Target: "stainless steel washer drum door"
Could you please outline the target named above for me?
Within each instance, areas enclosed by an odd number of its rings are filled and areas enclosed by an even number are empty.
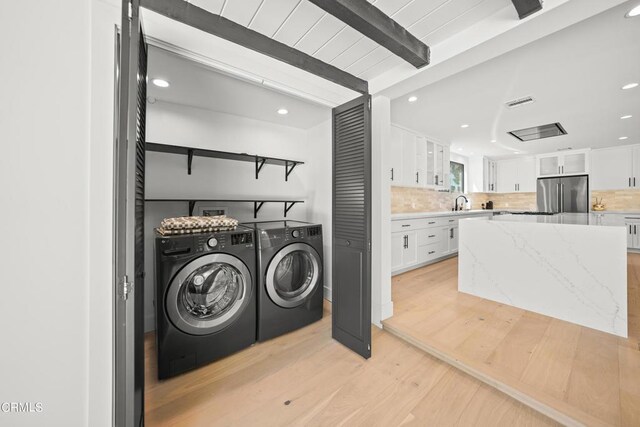
[[[284,308],[292,308],[302,304],[305,300],[318,286],[322,268],[322,264],[318,252],[308,244],[302,243],[296,243],[285,247],[273,256],[266,273],[266,289],[269,296],[275,303]]]
[[[252,281],[250,274],[244,263],[237,258],[227,254],[216,253],[203,256],[192,261],[183,267],[173,279],[167,292],[165,304],[169,318],[175,326],[184,332],[195,335],[204,335],[214,333],[221,330],[236,320],[248,303],[251,295]]]

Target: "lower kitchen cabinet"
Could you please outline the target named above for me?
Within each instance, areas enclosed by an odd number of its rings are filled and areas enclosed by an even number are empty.
[[[640,220],[635,221],[626,221],[627,233],[627,246],[629,249],[640,250]]]
[[[392,237],[391,241],[392,245],[392,271],[404,268],[408,266],[416,264],[418,260],[417,232],[413,231],[408,231],[406,232],[402,232],[392,233]]]
[[[455,214],[448,216],[428,216],[421,218],[417,217],[412,219],[392,220],[391,253],[391,264],[392,274],[398,274],[447,257],[454,255],[458,252],[458,220],[471,217],[493,216],[492,212],[474,212],[466,214]]]

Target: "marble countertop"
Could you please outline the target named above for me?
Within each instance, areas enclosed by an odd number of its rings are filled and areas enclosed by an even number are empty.
[[[524,223],[539,223],[556,224],[577,225],[625,227],[624,218],[618,216],[606,215],[602,215],[599,213],[560,213],[553,215],[518,215],[508,214],[496,215],[490,218],[491,221],[513,222]]]
[[[431,217],[452,216],[474,215],[481,214],[491,214],[494,212],[491,210],[464,210],[462,211],[451,211],[429,212],[400,213],[394,214],[391,215],[391,220],[402,220],[406,219],[427,218]]]

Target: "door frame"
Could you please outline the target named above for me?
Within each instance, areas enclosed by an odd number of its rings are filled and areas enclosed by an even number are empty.
[[[135,365],[138,358],[144,359],[144,354],[135,351],[135,319],[142,316],[134,300],[133,291],[135,272],[133,259],[135,251],[134,231],[135,217],[134,204],[126,201],[133,200],[131,192],[131,171],[135,164],[135,144],[122,143],[122,141],[135,141],[136,128],[131,113],[136,107],[136,92],[138,61],[138,45],[140,41],[140,7],[147,8],[177,21],[252,49],[361,93],[346,105],[363,97],[368,97],[370,114],[370,98],[367,81],[362,81],[339,69],[328,69],[329,65],[316,60],[309,60],[306,64],[298,65],[290,62],[290,53],[283,57],[264,51],[263,40],[256,36],[256,32],[247,28],[237,29],[221,34],[213,31],[214,24],[205,28],[184,20],[189,14],[182,9],[154,10],[154,0],[122,0],[122,22],[120,32],[119,74],[116,80],[117,88],[114,176],[114,354],[113,421],[116,426],[133,426],[144,423],[144,409],[137,406],[135,392]],[[371,322],[371,252],[369,248],[366,265],[369,289],[366,304]],[[371,119],[364,123],[368,127],[369,145],[366,168],[368,172],[367,181],[371,187]],[[367,221],[368,235],[371,239],[371,214]],[[140,423],[136,422],[135,414],[142,411]],[[185,1],[184,8],[199,9]],[[367,203],[370,209],[372,203],[371,194]],[[245,33],[238,39],[238,31]],[[165,6],[172,2],[163,0]],[[339,78],[329,78],[333,74]],[[282,43],[269,39],[274,43]],[[145,286],[141,283],[136,286]]]

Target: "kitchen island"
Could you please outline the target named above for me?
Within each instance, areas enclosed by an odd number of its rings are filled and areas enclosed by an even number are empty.
[[[491,218],[466,219],[459,222],[459,248],[458,287],[459,291],[627,338],[627,241],[625,224],[614,216],[586,214],[526,215],[497,215]]]

